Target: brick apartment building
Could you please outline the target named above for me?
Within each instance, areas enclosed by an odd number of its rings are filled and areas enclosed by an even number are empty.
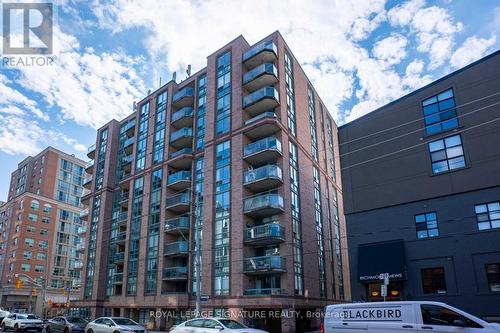
[[[201,279],[202,311],[299,310],[301,318],[238,318],[244,322],[276,332],[308,331],[320,322],[305,318],[307,311],[318,311],[326,304],[349,299],[348,263],[345,240],[336,124],[278,31],[252,46],[241,36],[207,57],[207,66],[179,83],[170,81],[137,103],[133,114],[120,121],[112,120],[98,130],[96,144],[90,148],[88,156],[95,160],[92,179],[83,185],[92,191],[81,200],[89,206],[89,222],[86,237],[82,295],[77,307],[93,316],[121,314],[163,330],[180,321],[181,311],[195,308],[196,281],[194,248],[195,226],[201,225]],[[150,311],[172,311],[176,319],[150,318]]]
[[[80,271],[82,264],[82,254],[77,253],[77,247],[81,242],[81,238],[78,234],[78,228],[82,227],[84,222],[80,220],[80,215],[86,213],[80,200],[82,194],[85,171],[85,164],[82,160],[53,148],[49,146],[34,157],[28,157],[18,164],[18,168],[12,173],[7,202],[0,206],[0,306],[4,308],[35,311],[40,315],[43,308],[43,290],[45,285],[45,308],[55,310],[66,302],[67,296],[63,294],[63,288],[70,288],[74,299],[80,286]],[[25,280],[21,288],[15,288],[17,280]],[[39,286],[30,283],[28,278],[33,279]]]
[[[445,302],[488,320],[500,321],[500,63],[500,50],[339,128],[345,215],[348,236],[352,294],[353,301],[382,301],[380,273],[391,273],[387,300],[429,300]]]

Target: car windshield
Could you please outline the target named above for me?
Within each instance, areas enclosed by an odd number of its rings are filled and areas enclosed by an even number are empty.
[[[80,317],[69,317],[67,318],[66,318],[68,322],[73,323],[87,323],[87,321]]]
[[[228,319],[222,319],[218,320],[227,328],[232,329],[242,329],[247,328],[246,326],[236,321]]]
[[[118,325],[138,325],[135,322],[127,318],[112,318],[113,321]]]

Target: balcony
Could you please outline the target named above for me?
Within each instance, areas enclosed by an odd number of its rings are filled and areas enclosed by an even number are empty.
[[[173,167],[179,169],[185,169],[190,168],[193,160],[193,152],[192,148],[184,148],[177,151],[170,153],[169,156],[168,164]]]
[[[121,166],[124,171],[128,173],[131,172],[133,158],[134,157],[130,155],[128,156],[123,156],[121,160]]]
[[[127,156],[128,155],[132,154],[133,150],[133,146],[135,141],[135,137],[132,137],[127,139],[123,142],[123,146],[124,152]]]
[[[125,231],[123,232],[121,232],[117,234],[116,239],[115,239],[117,244],[122,244],[126,242],[126,240],[127,236]]]
[[[113,275],[113,284],[123,284],[123,272],[115,272]]]
[[[184,87],[175,94],[174,95],[172,99],[172,103],[174,107],[180,108],[188,106],[193,106],[194,98],[194,89],[190,87]]]
[[[95,157],[96,145],[94,144],[88,148],[87,157],[91,159],[94,159]]]
[[[266,274],[281,273],[286,272],[286,258],[281,256],[273,255],[271,256],[266,256],[247,258],[244,259],[244,265],[243,269],[244,273],[249,274]]]
[[[192,126],[194,113],[192,107],[184,107],[179,110],[173,113],[171,119],[171,123],[174,127],[179,128]]]
[[[80,220],[88,221],[86,220],[88,220],[89,210],[88,208],[85,209],[80,211],[79,216]]]
[[[270,111],[260,114],[246,121],[244,125],[248,128],[244,129],[245,135],[252,140],[256,140],[265,137],[270,136],[274,134],[280,130],[279,120],[274,112]]]
[[[175,218],[169,219],[165,221],[165,232],[171,234],[178,235],[182,235],[182,234],[186,235],[189,231],[190,224],[190,220],[189,215],[183,215]]]
[[[248,68],[253,68],[260,64],[274,62],[277,58],[278,51],[275,43],[271,41],[265,41],[256,45],[249,50],[243,54],[243,64]]]
[[[135,128],[135,119],[131,120],[124,126],[124,129],[123,129],[126,135],[126,136],[130,138],[130,137],[134,136]]]
[[[82,195],[81,198],[81,203],[85,205],[88,205],[92,196],[92,192],[91,191],[87,189],[83,189]]]
[[[74,261],[73,265],[73,269],[78,270],[82,269],[83,267],[83,261],[79,260],[75,260],[77,261]]]
[[[118,219],[119,225],[126,225],[128,220],[128,212],[121,212],[120,214],[119,212]]]
[[[181,129],[171,133],[170,136],[170,145],[178,149],[180,148],[187,147],[192,147],[193,136],[193,132],[192,128],[188,127],[185,127]]]
[[[119,201],[119,203],[121,207],[126,208],[128,207],[129,196],[129,192],[122,192]]]
[[[260,192],[271,189],[275,188],[283,183],[282,175],[282,171],[280,167],[276,165],[265,165],[255,169],[249,170],[244,173],[244,181],[243,185],[254,192]]]
[[[95,161],[91,160],[90,161],[86,163],[85,168],[85,172],[88,174],[92,174],[94,171],[94,162]]]
[[[189,191],[188,191],[169,197],[166,198],[166,202],[165,209],[180,213],[184,213],[189,211],[190,207],[191,196]]]
[[[77,232],[77,234],[81,237],[85,237],[85,236],[87,232],[87,227],[85,226],[80,226],[82,227],[78,227]]]
[[[283,197],[276,193],[267,193],[263,194],[258,194],[254,196],[244,199],[244,214],[255,218],[259,218],[266,217],[283,213],[284,211]]]
[[[285,290],[280,288],[258,288],[256,289],[245,289],[244,291],[244,295],[247,296],[272,296],[285,295]]]
[[[274,87],[270,86],[266,86],[255,91],[248,95],[243,98],[243,109],[251,116],[255,116],[263,112],[271,111],[279,105],[279,93]]]
[[[114,255],[114,260],[115,264],[119,264],[124,263],[125,257],[125,253],[123,252],[119,252]]]
[[[269,223],[262,225],[256,226],[246,229],[244,233],[244,243],[247,244],[262,246],[260,245],[268,245],[280,243],[284,241],[284,227],[277,223]]]
[[[76,245],[76,248],[77,252],[84,252],[85,248],[85,244],[84,243],[80,243]]]
[[[247,144],[244,146],[243,159],[250,164],[254,166],[262,165],[268,163],[275,162],[282,154],[282,149],[281,142],[274,136],[264,138],[252,143]]]
[[[188,250],[188,242],[184,241],[180,241],[172,243],[168,244],[165,244],[164,249],[164,254],[165,256],[174,257],[178,257],[187,256],[189,251]]]
[[[163,273],[163,280],[172,281],[186,281],[188,277],[188,267],[184,266],[181,266],[177,267],[172,267],[164,268]]]
[[[191,171],[187,170],[183,170],[174,173],[168,176],[167,183],[167,187],[177,190],[183,190],[189,188],[191,184]]]
[[[87,176],[89,177],[85,177],[83,181],[83,187],[89,190],[91,189],[93,178],[92,176]]]
[[[274,64],[270,63],[264,63],[254,68],[248,72],[243,75],[243,87],[250,91],[254,91],[265,86],[271,86],[275,84],[278,80],[278,71]]]

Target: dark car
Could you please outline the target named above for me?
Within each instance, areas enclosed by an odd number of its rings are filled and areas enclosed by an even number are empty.
[[[46,333],[80,333],[84,332],[85,327],[88,322],[84,319],[80,317],[68,316],[58,316],[60,317],[55,317],[49,320],[46,325]]]

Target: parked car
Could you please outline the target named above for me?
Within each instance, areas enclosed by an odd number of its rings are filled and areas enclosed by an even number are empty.
[[[250,328],[234,320],[225,318],[209,317],[204,318],[198,318],[189,320],[182,323],[178,325],[169,332],[172,333],[213,333],[217,332],[232,333],[267,333],[266,331],[255,329]]]
[[[51,319],[47,321],[45,328],[46,328],[46,333],[74,333],[78,332],[83,333],[88,322],[84,319],[80,317],[70,316],[59,316]]]
[[[100,317],[88,323],[85,328],[85,333],[148,333],[146,329],[142,326],[134,321],[128,318],[120,317]]]
[[[444,332],[471,333],[500,333],[500,325],[486,322],[472,315],[444,303],[427,301],[404,301],[402,302],[387,302],[357,303],[330,305],[325,308],[324,321],[321,328],[322,333],[344,332],[355,333],[420,332],[433,332],[437,333]]]
[[[18,331],[34,330],[40,332],[43,330],[43,321],[33,314],[25,314],[11,313],[5,318],[3,320],[1,324],[1,329],[4,331],[11,329]]]
[[[10,316],[10,312],[5,310],[0,310],[0,326],[4,318],[8,316],[9,314]]]

